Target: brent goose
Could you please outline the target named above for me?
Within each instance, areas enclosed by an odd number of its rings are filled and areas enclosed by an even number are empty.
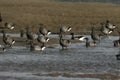
[[[15,42],[14,38],[13,40],[8,34],[7,36],[4,30],[0,31],[3,33],[3,41],[5,44],[10,46],[11,47]]]
[[[84,36],[75,36],[74,33],[71,33],[71,39],[73,40],[77,40],[81,41],[81,42],[85,40],[86,37]]]
[[[95,28],[93,27],[92,26],[91,37],[94,42],[99,41],[100,43],[100,39],[102,35],[103,34],[99,34],[95,32]]]
[[[46,47],[43,45],[41,46],[32,42],[30,44],[30,51],[41,51],[45,50]]]
[[[120,47],[120,32],[118,32],[119,34],[119,39],[114,41],[113,40],[114,46],[115,47]]]
[[[12,29],[14,29],[15,24],[9,23],[7,22],[4,24],[5,28]]]
[[[86,40],[86,47],[93,47],[97,45],[96,42],[92,41],[94,42],[89,42],[89,38],[85,38]]]
[[[44,36],[51,34],[51,31],[46,29],[44,25],[42,24],[38,24],[40,25],[39,30],[40,34],[42,34]]]
[[[64,49],[68,49],[66,48],[70,45],[68,44],[71,44],[71,41],[66,39],[64,39],[63,40],[62,35],[60,35],[59,43],[63,50]]]

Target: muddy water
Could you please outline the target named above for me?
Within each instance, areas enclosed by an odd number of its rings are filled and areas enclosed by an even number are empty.
[[[115,40],[119,38],[117,37],[109,36],[111,37],[104,39],[100,41],[102,42],[95,47],[86,48],[84,42],[82,43],[74,43],[69,46],[68,50],[61,50],[61,46],[60,48],[59,44],[53,44],[54,47],[50,48],[48,48],[44,51],[41,52],[39,51],[30,52],[26,47],[19,46],[15,46],[11,49],[9,49],[5,52],[0,54],[0,80],[4,80],[2,79],[9,80],[102,80],[104,79],[94,78],[81,78],[75,77],[77,78],[63,76],[62,73],[66,73],[69,75],[70,74],[76,75],[81,74],[111,74],[115,75],[120,76],[120,61],[116,60],[116,59],[115,55],[118,54],[119,50],[119,48],[114,48],[113,45],[113,40]],[[54,73],[61,73],[61,74],[60,74],[56,76],[52,75],[48,75],[46,74],[51,74]]]

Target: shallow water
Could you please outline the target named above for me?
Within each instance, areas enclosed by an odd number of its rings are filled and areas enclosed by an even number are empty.
[[[104,39],[100,41],[102,42],[95,47],[86,48],[84,42],[82,43],[73,43],[69,46],[68,50],[61,50],[61,46],[60,48],[59,44],[53,44],[54,48],[48,48],[44,51],[40,52],[41,51],[36,51],[30,52],[30,50],[25,47],[19,46],[15,46],[11,49],[9,49],[5,52],[0,54],[0,80],[4,80],[2,79],[9,80],[101,80],[103,79],[91,78],[72,78],[64,77],[61,75],[60,75],[56,77],[50,76],[45,76],[47,75],[42,76],[34,75],[37,74],[44,74],[52,73],[50,74],[57,72],[57,73],[61,73],[78,74],[112,74],[120,76],[120,61],[116,60],[116,59],[115,55],[118,54],[119,50],[119,48],[114,48],[113,45],[113,40],[115,40],[119,38],[115,36],[109,36],[111,37]],[[88,35],[87,37],[89,37]]]

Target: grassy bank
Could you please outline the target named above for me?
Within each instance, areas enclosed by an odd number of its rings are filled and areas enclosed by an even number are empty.
[[[61,24],[63,25],[67,25],[72,27],[73,28],[73,32],[77,33],[81,33],[81,31],[86,30],[90,30],[93,25],[91,24],[95,24],[96,27],[99,27],[101,22],[106,21],[104,20],[108,19],[113,23],[117,25],[119,29],[120,21],[120,5],[111,4],[99,3],[89,3],[73,2],[75,3],[69,2],[56,2],[52,0],[51,1],[49,0],[12,0],[1,0],[0,5],[0,12],[2,13],[3,19],[3,23],[7,21],[8,22],[12,22],[16,24],[16,29],[15,27],[14,33],[19,31],[22,28],[24,28],[29,25],[33,27],[33,31],[37,32],[39,27],[38,24],[41,23],[45,24],[46,25],[48,29],[52,30],[53,32],[57,32]],[[3,25],[2,23],[1,26]]]

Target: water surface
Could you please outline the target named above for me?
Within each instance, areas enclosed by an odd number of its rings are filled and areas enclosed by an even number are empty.
[[[5,52],[0,54],[0,79],[1,79],[10,80],[8,79],[15,80],[101,80],[103,79],[93,78],[88,78],[90,77],[82,78],[77,78],[71,77],[71,78],[63,76],[61,75],[64,74],[70,74],[74,75],[83,74],[110,74],[120,76],[120,61],[116,60],[116,59],[115,55],[118,54],[119,50],[119,48],[117,48],[113,47],[113,41],[119,38],[117,37],[119,36],[109,36],[111,37],[102,40],[100,44],[99,44],[95,47],[86,48],[84,42],[80,43],[73,43],[69,46],[68,50],[61,50],[61,46],[58,45],[60,44],[53,44],[51,45],[55,47],[49,48],[48,48],[44,51],[34,51],[32,52],[24,46],[15,46],[11,49],[9,49]],[[60,73],[60,75],[56,77],[51,76],[46,74],[52,74],[54,73]],[[45,76],[40,76],[43,75]]]

